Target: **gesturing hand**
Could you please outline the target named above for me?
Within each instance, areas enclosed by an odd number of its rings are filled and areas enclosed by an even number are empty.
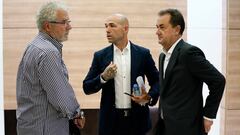
[[[114,64],[111,62],[105,69],[103,73],[101,75],[105,81],[107,81],[113,78],[115,77],[113,76],[115,76],[117,72],[117,68],[116,64]]]

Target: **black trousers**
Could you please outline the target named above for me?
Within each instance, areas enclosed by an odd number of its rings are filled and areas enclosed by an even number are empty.
[[[159,118],[156,124],[153,129],[153,134],[156,135],[165,135],[166,134],[165,129],[165,124],[163,119],[161,118]],[[199,132],[199,135],[208,135],[208,133],[205,133],[203,130],[200,134]]]
[[[137,128],[137,125],[135,125],[134,121],[131,114],[130,110],[126,109],[116,109],[115,123],[114,134],[115,135],[146,135],[146,133],[141,133],[139,128]]]
[[[80,129],[74,124],[73,120],[69,120],[69,133],[70,131],[69,135],[81,135]]]

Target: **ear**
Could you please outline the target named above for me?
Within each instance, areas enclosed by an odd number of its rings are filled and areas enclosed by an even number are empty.
[[[43,27],[45,31],[49,32],[51,28],[51,26],[49,22],[45,21],[43,24]]]
[[[182,26],[178,25],[175,27],[175,31],[176,35],[180,34],[181,27]]]
[[[127,25],[126,26],[125,24],[124,29],[127,33],[129,30],[129,26]]]

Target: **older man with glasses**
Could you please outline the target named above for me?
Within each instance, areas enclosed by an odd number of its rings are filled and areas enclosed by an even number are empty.
[[[85,118],[81,114],[80,106],[76,99],[73,89],[69,83],[67,70],[62,58],[62,49],[63,45],[62,42],[67,40],[69,32],[71,29],[68,13],[65,5],[57,2],[50,2],[42,6],[42,7],[37,15],[37,24],[39,31],[38,35],[35,38],[27,47],[24,53],[18,69],[17,80],[17,109],[16,113],[17,119],[17,129],[18,135],[69,135],[69,120],[73,120],[77,127],[83,128],[85,122]]]

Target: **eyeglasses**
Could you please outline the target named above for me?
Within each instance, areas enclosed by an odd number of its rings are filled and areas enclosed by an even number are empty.
[[[61,21],[49,21],[49,23],[61,24],[68,25],[69,25],[71,21],[69,20],[65,20]]]

